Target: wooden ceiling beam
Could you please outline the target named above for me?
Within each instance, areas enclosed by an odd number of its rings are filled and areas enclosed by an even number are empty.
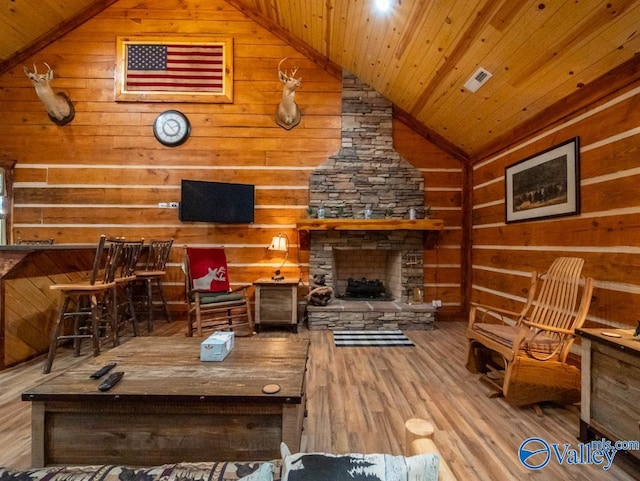
[[[0,74],[5,73],[63,36],[81,25],[111,5],[117,2],[117,0],[97,0],[73,17],[58,24],[55,28],[39,38],[24,48],[19,50],[8,58],[0,63]]]

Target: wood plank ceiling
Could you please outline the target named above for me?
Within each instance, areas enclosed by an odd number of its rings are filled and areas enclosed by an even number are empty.
[[[553,120],[549,113],[558,103],[581,95],[592,100],[604,89],[618,88],[616,71],[640,75],[640,0],[389,0],[390,8],[386,13],[376,9],[377,0],[226,0],[285,38],[306,55],[336,71],[343,68],[354,73],[392,101],[400,113],[424,129],[424,133],[465,157],[477,157],[514,138],[514,133],[540,126],[540,119]],[[7,71],[35,48],[108,6],[114,0],[13,0],[3,4],[0,18],[0,73]],[[493,75],[475,94],[462,87],[480,66]]]

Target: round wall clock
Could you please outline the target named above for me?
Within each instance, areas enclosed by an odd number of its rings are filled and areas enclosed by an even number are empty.
[[[188,119],[182,112],[175,110],[167,110],[158,115],[153,125],[153,132],[158,141],[167,146],[178,146],[185,142],[189,136],[191,127]]]

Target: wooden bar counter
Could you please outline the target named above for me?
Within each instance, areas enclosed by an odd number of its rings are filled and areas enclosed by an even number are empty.
[[[51,330],[54,324],[60,299],[60,293],[49,288],[52,284],[77,281],[87,276],[92,267],[96,246],[91,244],[57,244],[52,245],[10,245],[0,246],[0,370],[19,363],[44,353],[48,351]]]

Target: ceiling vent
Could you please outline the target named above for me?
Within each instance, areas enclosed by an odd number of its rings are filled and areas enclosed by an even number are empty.
[[[492,74],[483,68],[481,66],[464,85],[464,88],[473,93],[475,93],[488,79],[492,77]]]

